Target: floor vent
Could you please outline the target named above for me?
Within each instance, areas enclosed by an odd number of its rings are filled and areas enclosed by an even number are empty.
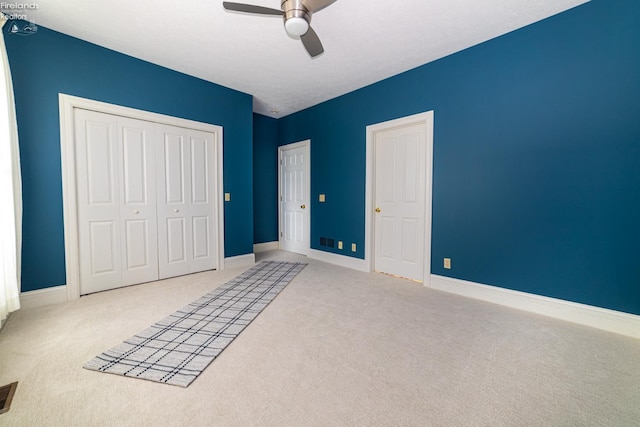
[[[8,411],[9,411],[12,400],[18,383],[14,381],[14,383],[0,387],[0,415]]]

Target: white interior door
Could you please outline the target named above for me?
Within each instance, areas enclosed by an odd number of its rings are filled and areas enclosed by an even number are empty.
[[[214,207],[217,199],[214,173],[216,162],[213,134],[167,125],[159,125],[157,158],[158,208],[159,277],[164,278],[217,268],[217,245],[216,241],[217,227]]]
[[[280,147],[280,164],[279,168],[280,194],[280,249],[301,254],[307,255],[310,247],[310,201],[309,197],[310,189],[310,177],[309,140],[303,142]]]
[[[375,169],[374,217],[374,267],[376,271],[397,275],[419,281],[423,281],[424,265],[425,229],[426,141],[424,123],[375,132],[374,143]]]
[[[75,116],[76,156],[79,256],[80,260],[81,294],[85,294],[157,279],[156,200],[153,124],[138,120],[128,119],[96,112],[76,109]]]

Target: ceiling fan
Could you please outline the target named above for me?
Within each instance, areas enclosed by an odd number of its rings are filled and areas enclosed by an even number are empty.
[[[267,15],[283,16],[285,29],[288,34],[295,37],[299,36],[305,48],[311,57],[315,57],[323,53],[324,49],[320,40],[316,33],[310,26],[311,18],[312,14],[334,3],[337,0],[281,0],[281,10],[271,8],[247,4],[223,1],[223,6],[226,10],[240,12]]]

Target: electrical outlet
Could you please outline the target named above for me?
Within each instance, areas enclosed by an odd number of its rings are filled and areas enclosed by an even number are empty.
[[[451,269],[451,258],[444,258],[444,268],[447,269]]]
[[[341,250],[343,249],[343,243],[342,241],[338,241],[338,249]]]
[[[356,244],[354,243],[352,243],[351,248],[352,252],[356,252],[357,251],[356,248]]]

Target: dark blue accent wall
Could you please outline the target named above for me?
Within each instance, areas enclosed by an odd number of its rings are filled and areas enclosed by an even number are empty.
[[[253,130],[254,134],[253,157],[254,167],[253,176],[255,192],[253,196],[254,204],[254,244],[278,241],[278,178],[277,174],[278,166],[277,152],[278,148],[277,120],[258,114],[254,114]]]
[[[224,191],[232,193],[232,201],[225,204],[225,257],[253,253],[252,104],[252,96],[132,58],[39,26],[37,34],[27,37],[7,34],[5,38],[13,77],[20,143],[23,186],[23,237],[22,292],[66,284],[65,273],[58,94],[62,93],[222,126],[224,130]]]
[[[318,245],[320,235],[358,244],[359,252],[334,251],[364,258],[365,126],[429,110],[435,110],[432,246],[431,273],[637,314],[640,314],[640,50],[640,2],[633,0],[596,0],[482,44],[279,120],[278,131],[280,145],[311,138],[312,208],[311,247],[331,251]],[[443,270],[443,257],[452,257],[452,270]],[[317,194],[327,193],[327,203],[317,203]]]

